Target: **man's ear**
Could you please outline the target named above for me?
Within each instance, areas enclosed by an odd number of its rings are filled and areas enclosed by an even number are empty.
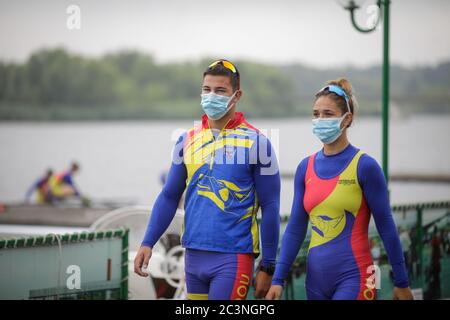
[[[239,88],[235,93],[235,96],[233,98],[233,104],[236,104],[240,99],[243,93]]]

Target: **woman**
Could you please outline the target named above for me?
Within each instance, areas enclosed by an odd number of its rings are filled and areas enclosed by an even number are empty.
[[[345,79],[332,80],[316,94],[313,109],[313,133],[323,142],[323,149],[301,161],[296,172],[294,198],[290,219],[283,238],[278,261],[270,290],[265,299],[277,299],[281,297],[284,282],[307,233],[308,220],[312,227],[307,263],[306,290],[308,299],[351,299],[373,300],[376,296],[375,266],[373,266],[368,237],[368,225],[372,214],[392,266],[394,275],[394,299],[413,299],[410,288],[401,246],[390,208],[387,186],[381,169],[375,160],[349,143],[346,130],[352,123],[355,105],[351,84]]]

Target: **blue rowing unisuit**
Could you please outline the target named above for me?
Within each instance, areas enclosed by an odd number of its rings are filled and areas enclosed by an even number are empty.
[[[395,287],[408,287],[408,281],[403,254],[398,235],[389,204],[388,192],[383,173],[375,160],[351,145],[337,155],[326,156],[322,150],[300,162],[296,172],[294,198],[290,219],[283,238],[275,274],[272,283],[283,285],[292,264],[296,257],[306,235],[308,223],[312,222],[311,241],[308,254],[306,287],[308,299],[375,299],[375,292],[366,288],[366,273],[372,264],[368,239],[368,225],[371,214],[374,218],[377,229],[382,239],[393,270]]]

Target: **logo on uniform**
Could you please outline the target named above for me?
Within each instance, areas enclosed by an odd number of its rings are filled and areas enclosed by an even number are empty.
[[[228,158],[232,158],[236,152],[236,149],[232,146],[225,146],[224,149],[224,153]]]
[[[345,215],[341,215],[333,218],[325,215],[318,216],[310,216],[310,220],[312,225],[312,230],[316,232],[323,238],[334,238],[341,232],[343,228],[341,223],[345,224]]]
[[[339,179],[338,184],[346,186],[353,185],[357,184],[355,179]]]
[[[202,174],[199,174],[197,184],[197,194],[208,198],[213,201],[214,204],[224,212],[230,213],[239,216],[239,213],[233,211],[254,194],[254,187],[244,188],[242,189],[235,184],[227,180],[217,179],[214,177]]]

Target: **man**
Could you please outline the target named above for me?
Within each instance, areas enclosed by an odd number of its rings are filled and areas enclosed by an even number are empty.
[[[69,169],[67,170],[52,176],[49,181],[49,185],[53,200],[63,200],[69,197],[75,196],[81,199],[81,195],[79,191],[75,185],[73,181],[73,177],[80,169],[79,164],[73,161]]]
[[[53,170],[48,168],[44,176],[36,180],[31,186],[28,190],[25,197],[25,200],[27,203],[30,202],[32,196],[36,191],[37,199],[37,203],[42,204],[51,202],[51,194],[49,188],[49,181],[51,177],[53,174]]]
[[[269,289],[274,268],[279,236],[279,214],[280,180],[276,157],[268,139],[246,121],[243,113],[236,111],[236,106],[242,95],[239,72],[233,64],[226,60],[219,60],[212,63],[203,74],[201,105],[205,113],[200,124],[186,131],[176,143],[171,166],[164,186],[155,203],[145,236],[134,262],[135,272],[141,276],[149,276],[141,270],[147,268],[153,247],[172,221],[180,198],[186,189],[184,206],[185,212],[182,234],[182,246],[186,248],[185,257],[185,268],[188,299],[207,299],[216,300],[245,299],[253,276],[254,259],[259,255],[259,233],[256,216],[260,206],[262,211],[261,226],[262,259],[254,280],[255,298],[263,298]]]

